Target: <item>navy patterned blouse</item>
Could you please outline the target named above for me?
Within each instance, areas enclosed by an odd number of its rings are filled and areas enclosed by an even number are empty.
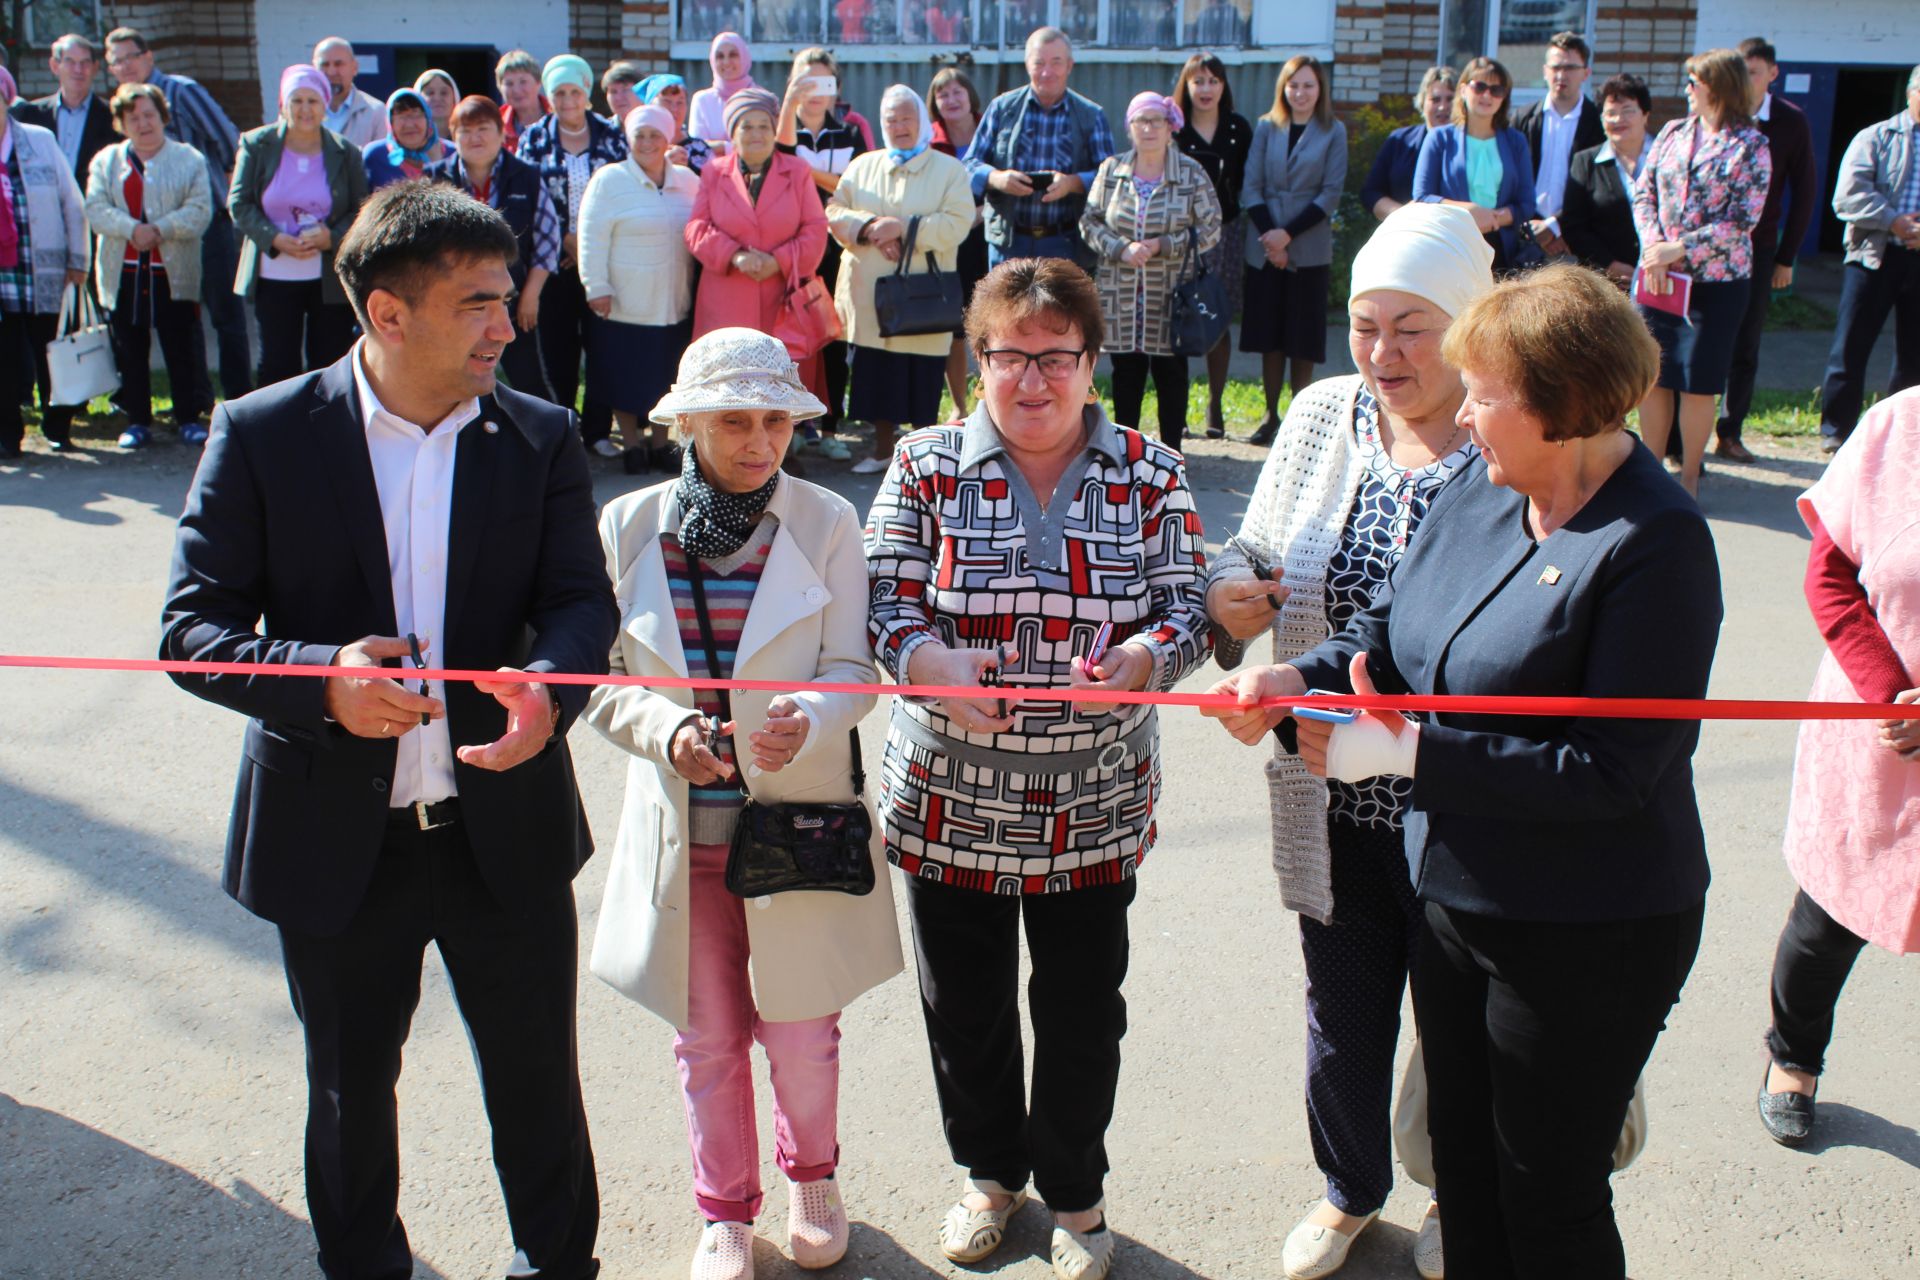
[[[1327,623],[1337,634],[1354,614],[1364,609],[1387,579],[1441,487],[1478,453],[1470,440],[1440,459],[1409,471],[1395,464],[1380,435],[1377,401],[1362,388],[1355,403],[1355,447],[1361,458],[1362,477],[1339,544],[1327,563]],[[1398,829],[1413,786],[1410,778],[1383,775],[1356,783],[1328,781],[1329,817],[1358,825]]]

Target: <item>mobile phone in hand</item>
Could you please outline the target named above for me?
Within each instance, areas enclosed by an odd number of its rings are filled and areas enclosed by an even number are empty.
[[[1112,625],[1110,621],[1100,623],[1084,660],[1085,669],[1090,678],[1094,667],[1102,661],[1108,649],[1112,633]]]
[[[807,81],[811,96],[818,97],[831,97],[837,99],[839,91],[837,76],[810,76]]]
[[[1296,706],[1290,708],[1290,714],[1297,718],[1319,721],[1339,725],[1353,723],[1360,716],[1360,710],[1353,708],[1329,708],[1317,706]],[[1335,691],[1320,689],[1309,689],[1308,696],[1332,695]]]
[[[1056,175],[1050,171],[1038,171],[1036,172],[1027,172],[1025,175],[1034,193],[1038,194],[1045,191],[1052,183]]]

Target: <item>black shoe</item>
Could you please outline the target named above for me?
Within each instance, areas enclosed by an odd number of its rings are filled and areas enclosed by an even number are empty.
[[[16,444],[0,443],[0,460],[10,461],[19,459],[23,456],[21,447]]]
[[[1222,413],[1219,406],[1210,404],[1207,413],[1207,425],[1205,431],[1205,437],[1209,439],[1221,439],[1225,437],[1226,432]]]
[[[1839,450],[1843,442],[1837,435],[1822,434],[1820,444],[1822,454],[1831,455]]]
[[[1268,418],[1247,438],[1247,443],[1260,447],[1267,447],[1271,445],[1276,437],[1279,426],[1278,419]]]
[[[628,475],[645,475],[649,469],[647,448],[637,446],[624,449],[621,454],[624,473]]]
[[[1813,1096],[1790,1091],[1770,1093],[1766,1087],[1771,1067],[1769,1062],[1757,1098],[1757,1107],[1760,1119],[1769,1136],[1780,1145],[1795,1147],[1803,1145],[1810,1136],[1815,1118],[1815,1101]]]
[[[680,446],[671,444],[652,447],[648,450],[648,461],[652,468],[665,474],[676,475],[682,470],[682,458]]]

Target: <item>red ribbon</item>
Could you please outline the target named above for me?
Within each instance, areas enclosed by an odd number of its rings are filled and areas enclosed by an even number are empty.
[[[1398,712],[1705,721],[1876,720],[1920,718],[1920,705],[1881,703],[1718,699],[1601,698],[1537,696],[1377,695],[1328,694],[1262,700],[1266,706],[1308,705]],[[1019,701],[1142,704],[1204,708],[1242,705],[1234,695],[1001,686],[900,686],[895,684],[692,678],[555,672],[533,676],[541,684],[659,688],[712,689],[782,693],[808,692],[940,698],[992,698]],[[341,676],[349,671],[338,666],[0,654],[0,668],[144,672],[179,674],[320,677]],[[511,673],[478,670],[377,668],[397,679],[451,682],[496,681]]]

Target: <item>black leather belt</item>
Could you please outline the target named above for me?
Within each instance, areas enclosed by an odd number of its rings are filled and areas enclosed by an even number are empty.
[[[388,827],[409,830],[429,831],[457,824],[461,819],[460,805],[457,797],[434,803],[418,802],[408,806],[389,808]]]
[[[1068,230],[1064,227],[1024,226],[1013,226],[1012,230],[1013,234],[1025,236],[1036,239],[1061,237],[1069,234]]]

